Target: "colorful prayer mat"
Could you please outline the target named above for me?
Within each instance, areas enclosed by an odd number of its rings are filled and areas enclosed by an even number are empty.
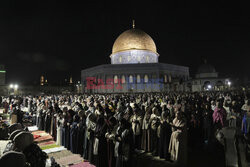
[[[59,159],[63,157],[65,157],[73,154],[72,153],[72,152],[68,150],[62,150],[62,151],[50,153],[48,155],[49,157],[53,157],[55,159]]]
[[[68,166],[72,167],[96,167],[88,162],[82,162],[77,164],[71,165]]]
[[[47,153],[49,157],[53,157],[60,166],[80,167],[95,167],[95,166],[86,161],[85,163],[84,159],[78,154],[74,154],[65,148],[65,147],[57,145],[55,141],[53,141],[53,137],[44,131],[36,130],[37,131],[32,131],[32,133],[34,136],[34,141],[38,143],[39,147],[46,153]]]
[[[38,135],[33,135],[34,139],[36,139],[42,136]]]
[[[55,144],[50,144],[52,145],[47,145],[39,147],[43,150],[49,149],[53,148],[60,147],[59,145]]]
[[[72,154],[72,155],[58,159],[59,160],[56,160],[57,163],[63,166],[63,165],[67,166],[65,165],[76,164],[77,164],[81,162],[83,162],[83,160],[81,156],[77,154]]]
[[[37,131],[38,129],[38,127],[36,126],[29,126],[28,129],[30,132]]]
[[[62,146],[60,147],[58,147],[44,150],[43,151],[48,154],[51,153],[60,151],[65,150],[67,149]]]
[[[56,142],[52,140],[51,141],[43,142],[39,143],[38,145],[41,147],[47,145],[55,144]]]
[[[46,136],[50,135],[44,131],[35,131],[31,133],[34,135]]]
[[[42,136],[34,140],[35,141],[39,143],[40,142],[48,141],[53,139],[52,136],[48,135],[49,136]]]

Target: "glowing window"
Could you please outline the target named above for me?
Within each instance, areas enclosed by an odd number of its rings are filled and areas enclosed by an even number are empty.
[[[131,74],[129,77],[129,82],[132,83],[133,83],[133,76]]]
[[[137,75],[137,83],[140,83],[140,75]]]
[[[122,81],[120,82],[125,83],[126,82],[125,75],[122,75]]]
[[[148,75],[145,75],[144,78],[144,82],[147,83],[148,81]]]
[[[122,56],[119,57],[119,61],[121,64],[122,60]]]
[[[164,75],[164,82],[167,83],[167,75]]]
[[[128,63],[131,59],[131,56],[128,56]]]
[[[138,62],[142,61],[141,60],[141,57],[139,55],[137,58]]]
[[[171,82],[172,78],[171,79],[171,75],[169,75],[169,82]]]
[[[114,77],[114,83],[117,84],[118,82],[118,76],[116,74]]]

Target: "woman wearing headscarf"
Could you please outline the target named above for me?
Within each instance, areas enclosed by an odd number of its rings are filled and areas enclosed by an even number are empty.
[[[105,121],[103,116],[99,116],[97,120],[96,128],[94,134],[93,152],[96,167],[106,167],[108,166],[107,157],[107,143],[105,138],[105,134],[107,129],[107,125]]]
[[[131,120],[133,135],[134,145],[135,149],[140,150],[141,148],[141,133],[142,121],[142,117],[137,104],[134,104],[133,109],[134,114],[132,115]]]
[[[215,131],[215,132],[219,130],[220,129],[221,129],[225,126],[227,114],[224,108],[223,109],[223,105],[221,101],[219,101],[218,100],[217,105],[214,111],[213,116],[213,120]]]
[[[25,160],[25,155],[23,153],[14,151],[10,151],[8,152],[3,154],[0,158],[0,162],[1,166],[12,167],[12,166],[15,167],[13,166],[17,167],[15,166],[22,167],[26,167],[27,165],[26,158]]]
[[[111,117],[107,122],[108,127],[107,130],[107,134],[106,132],[105,136],[107,140],[107,147],[108,163],[108,167],[115,167],[115,160],[114,153],[115,143],[115,139],[116,131],[118,127],[117,121],[115,117]]]
[[[126,105],[127,107],[123,116],[124,119],[128,121],[130,120],[132,115],[133,115],[133,110],[131,106],[130,107],[129,103]]]
[[[89,128],[88,130],[89,126],[89,121],[91,120],[89,120],[91,113],[88,109],[85,113],[86,117],[85,126],[84,143],[83,146],[84,146],[83,151],[83,157],[84,159],[88,159],[88,154],[89,142],[89,138],[90,136],[89,137],[90,132],[89,134]]]
[[[250,130],[250,100],[246,101],[242,108],[244,115],[243,114],[242,125],[242,131],[244,135],[245,135],[249,134]]]
[[[147,106],[146,108],[145,106],[146,112],[143,119],[142,128],[142,142],[141,147],[144,151],[149,152],[150,152],[151,148],[150,135],[150,118],[152,111],[151,112],[152,108],[149,106]]]
[[[116,158],[116,167],[130,167],[130,161],[131,151],[132,136],[131,129],[128,122],[127,122],[124,118],[119,121],[119,125],[116,132],[115,141],[116,141],[115,144],[114,154]]]
[[[176,114],[176,116],[171,125],[172,127],[172,132],[170,140],[169,147],[170,156],[171,160],[177,162],[180,166],[185,167],[187,164],[187,142],[186,127],[186,123],[182,116],[180,111],[179,110]]]
[[[169,148],[169,144],[172,131],[171,130],[170,120],[170,116],[168,112],[167,111],[163,111],[161,115],[160,133],[159,140],[159,154],[160,158],[165,158],[163,159],[169,160],[170,158],[170,154],[168,148]]]
[[[63,114],[61,110],[59,110],[57,116],[57,131],[56,144],[61,146],[62,144],[62,129],[64,125],[64,123]]]
[[[84,111],[81,107],[81,109],[78,114],[80,118],[78,125],[77,123],[78,128],[77,139],[77,154],[83,155],[84,149],[83,151],[84,147],[85,132],[86,128],[86,116]]]
[[[213,122],[212,117],[213,111],[212,111],[210,106],[207,104],[205,104],[205,107],[203,111],[203,137],[205,144],[208,144],[210,141],[212,132],[212,128]]]
[[[72,153],[77,153],[77,139],[78,127],[79,129],[78,125],[80,118],[77,114],[73,116],[73,122],[70,129],[70,149]]]
[[[94,162],[93,153],[94,136],[94,133],[96,129],[96,122],[97,118],[95,114],[93,113],[92,112],[89,116],[89,119],[87,127],[88,133],[88,137],[87,135],[88,141],[88,149],[87,149],[88,151],[87,156],[88,154],[87,160],[88,158],[89,162],[93,163]]]
[[[149,122],[150,126],[150,141],[152,154],[153,156],[157,156],[158,154],[158,146],[159,142],[157,133],[158,127],[160,124],[160,117],[158,111],[156,107],[155,106],[152,110],[152,114],[151,114]]]

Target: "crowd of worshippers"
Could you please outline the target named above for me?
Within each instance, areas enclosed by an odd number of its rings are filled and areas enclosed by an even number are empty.
[[[25,118],[30,118],[39,130],[43,130],[51,134],[58,145],[64,146],[74,153],[82,155],[84,159],[89,161],[98,167],[122,167],[131,166],[131,159],[136,153],[145,152],[150,152],[153,156],[157,156],[168,161],[175,162],[184,167],[187,163],[187,153],[188,147],[198,147],[206,145],[211,145],[216,139],[216,134],[224,127],[239,128],[242,135],[249,136],[250,118],[250,104],[249,95],[245,92],[205,92],[199,93],[195,93],[143,94],[131,95],[127,94],[113,95],[63,95],[12,97],[2,98],[2,105],[6,110],[11,110],[11,117],[13,122],[21,122]],[[26,112],[21,111],[24,107]]]
[[[19,123],[15,123],[8,127],[8,132],[9,134],[8,139],[9,141],[4,149],[2,154],[0,157],[0,165],[4,167],[44,167],[49,165],[51,167],[58,167],[60,166],[56,163],[54,158],[47,159],[49,158],[48,157],[46,153],[41,150],[41,149],[34,140],[34,137],[31,132],[28,131],[28,128]]]

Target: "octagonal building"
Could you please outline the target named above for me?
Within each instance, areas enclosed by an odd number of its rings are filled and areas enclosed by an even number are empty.
[[[110,54],[111,64],[105,64],[82,70],[81,73],[81,93],[130,93],[157,92],[184,91],[188,88],[184,84],[189,78],[189,67],[163,63],[159,63],[158,60],[160,55],[157,52],[157,48],[153,39],[148,34],[141,30],[135,28],[134,23],[132,28],[120,34],[113,44],[112,53]]]

